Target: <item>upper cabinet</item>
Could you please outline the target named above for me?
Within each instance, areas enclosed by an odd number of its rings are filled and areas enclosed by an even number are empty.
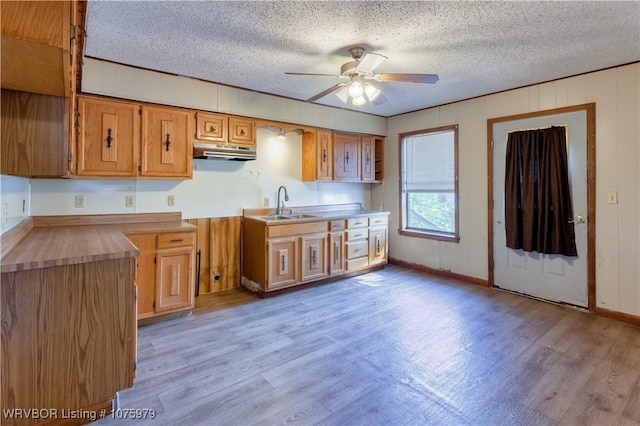
[[[308,131],[303,133],[302,162],[302,181],[331,181],[333,178],[333,155],[332,132],[324,129],[318,129],[313,131]]]
[[[256,139],[255,122],[247,118],[214,113],[198,112],[196,115],[196,140],[203,142],[210,142],[218,144],[229,144],[239,146],[252,147],[256,147]]]
[[[94,98],[79,96],[78,100],[77,129],[77,172],[78,176],[125,177],[135,177],[138,171],[140,139],[140,104],[116,101],[99,98]]]
[[[370,182],[374,180],[374,153],[375,149],[374,140],[372,136],[367,136],[363,135],[361,138],[361,158],[360,162],[361,166],[361,180]]]
[[[177,178],[191,178],[192,174],[193,128],[194,117],[193,112],[184,109],[152,106],[143,105],[142,110],[141,172],[141,176],[150,177]]]
[[[342,180],[351,181],[360,180],[360,158],[361,154],[360,145],[360,136],[356,134],[334,132],[334,180]]]
[[[0,45],[1,69],[1,88],[62,97],[70,97],[70,58],[72,18],[72,6],[76,8],[76,2],[68,1],[2,1],[1,26],[2,37]]]

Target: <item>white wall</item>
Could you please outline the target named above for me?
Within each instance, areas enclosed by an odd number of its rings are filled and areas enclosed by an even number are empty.
[[[275,139],[276,134],[266,128],[259,128],[257,132],[258,145],[256,161],[234,162],[219,160],[194,160],[193,180],[91,180],[31,179],[32,215],[49,215],[127,213],[181,211],[184,218],[218,217],[242,215],[242,208],[258,208],[263,206],[265,196],[269,198],[269,206],[276,207],[276,190],[281,185],[285,185],[289,194],[288,206],[295,206],[338,203],[359,202],[366,206],[370,205],[370,184],[301,182],[301,135],[295,132],[289,132],[285,142]],[[75,208],[75,195],[86,195],[86,208]],[[135,208],[126,208],[126,195],[135,195]],[[168,194],[175,196],[175,207],[169,207],[167,201]]]
[[[19,177],[0,175],[0,214],[3,218],[0,221],[0,234],[12,228],[25,218],[30,215],[30,192],[29,179]],[[5,213],[5,203],[6,205],[6,216]]]
[[[383,208],[391,211],[389,242],[390,256],[429,267],[483,279],[488,279],[487,194],[487,119],[594,102],[596,107],[596,303],[598,307],[640,316],[640,67],[639,63],[621,67],[514,90],[395,117],[389,119],[385,151],[385,173],[388,182],[384,192]],[[450,124],[459,124],[460,240],[459,244],[400,236],[397,232],[399,214],[398,162],[398,133],[429,128]],[[619,204],[606,204],[606,194],[610,191],[617,191]],[[377,206],[382,196],[382,188],[373,188],[372,203]]]

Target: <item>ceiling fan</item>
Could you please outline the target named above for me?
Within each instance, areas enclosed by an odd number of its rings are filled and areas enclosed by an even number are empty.
[[[336,95],[343,103],[348,103],[350,97],[354,106],[362,106],[368,101],[376,105],[382,104],[387,100],[376,87],[365,80],[420,83],[436,83],[439,79],[436,74],[412,74],[394,73],[376,74],[373,70],[386,60],[385,56],[373,53],[365,53],[365,49],[361,47],[353,47],[348,50],[354,60],[341,65],[341,75],[287,72],[284,74],[295,75],[329,76],[345,78],[349,81],[339,83],[323,91],[308,99],[307,102],[313,102],[327,95],[337,91]]]

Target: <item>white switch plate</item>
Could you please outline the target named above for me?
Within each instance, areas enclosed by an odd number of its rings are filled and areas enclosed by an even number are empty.
[[[264,197],[263,200],[263,206],[268,207],[270,202],[269,197]]]
[[[8,203],[3,203],[2,214],[2,224],[3,224],[7,223],[8,219]]]
[[[607,203],[610,204],[617,204],[618,202],[617,196],[617,192],[608,192],[607,195]]]
[[[126,198],[126,202],[125,204],[127,208],[131,208],[135,207],[135,196],[133,195],[127,195]]]
[[[175,206],[175,196],[173,195],[168,195],[167,200],[167,205],[170,206]]]
[[[75,198],[75,208],[85,208],[86,204],[85,195],[76,195]]]

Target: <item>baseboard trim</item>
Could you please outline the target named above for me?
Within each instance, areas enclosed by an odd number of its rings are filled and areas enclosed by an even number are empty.
[[[596,307],[595,313],[600,316],[620,321],[628,323],[636,326],[640,326],[640,316],[614,311],[600,307]]]
[[[403,267],[444,277],[457,280],[468,283],[485,287],[489,287],[489,284],[487,280],[481,279],[460,274],[449,271],[435,269],[415,263],[409,262],[391,257],[388,258],[389,263]]]

